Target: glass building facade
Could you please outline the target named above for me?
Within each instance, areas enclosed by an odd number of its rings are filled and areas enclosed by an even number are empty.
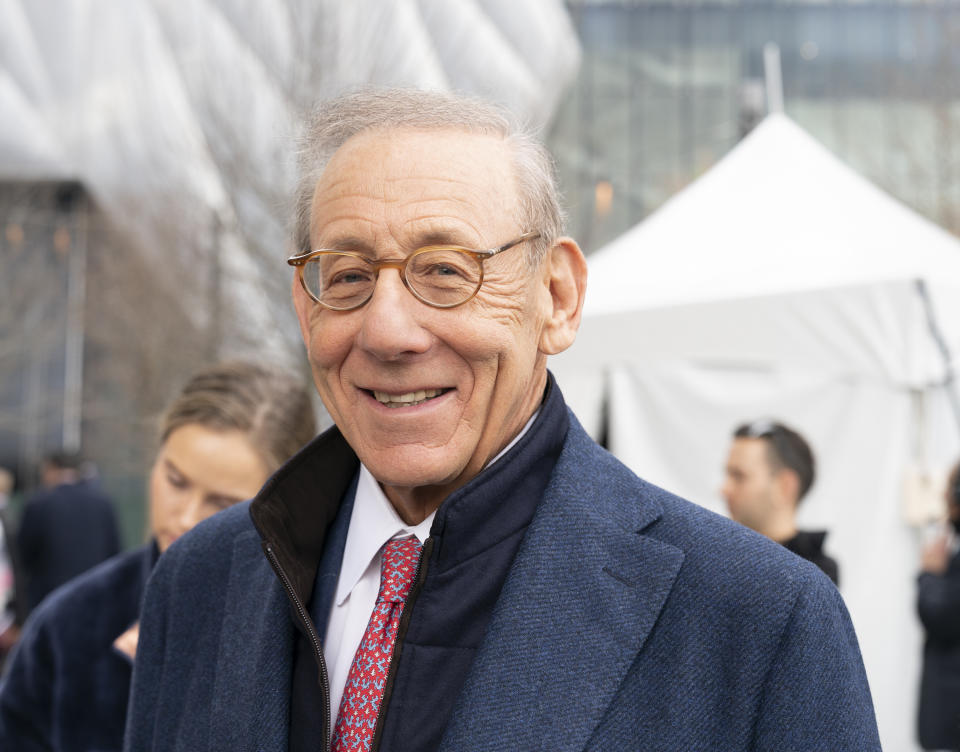
[[[922,2],[808,2],[804,1],[678,2],[571,0],[567,3],[584,51],[579,77],[560,109],[547,138],[555,154],[570,216],[570,230],[589,253],[633,226],[723,156],[766,113],[764,47],[773,42],[779,49],[785,113],[869,180],[954,233],[960,234],[960,3],[953,0]]]

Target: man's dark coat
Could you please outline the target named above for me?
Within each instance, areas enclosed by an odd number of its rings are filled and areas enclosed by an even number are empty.
[[[571,415],[559,458],[511,565],[438,746],[441,752],[563,750],[768,750],[772,752],[868,752],[880,749],[869,690],[853,628],[836,587],[815,567],[751,531],[644,482],[595,444]],[[296,636],[290,602],[267,559],[245,503],[199,524],[165,553],[148,587],[125,746],[128,751],[287,750],[290,730],[292,669]],[[272,478],[255,501],[310,491],[306,469],[328,453],[350,451],[335,428],[305,448]],[[405,739],[385,740],[381,749],[410,751]],[[293,576],[312,583],[314,572],[296,571]],[[292,558],[299,531],[288,531]]]
[[[114,641],[137,620],[147,578],[158,554],[154,544],[123,553],[85,573],[53,592],[30,616],[0,686],[0,749],[21,752],[117,752],[121,749],[132,670],[132,660],[114,648]]]
[[[925,638],[919,706],[918,727],[920,741],[925,749],[960,750],[960,551],[950,559],[947,571],[942,575],[925,572],[918,577],[918,611],[925,630]]]
[[[112,502],[94,481],[81,481],[76,483],[67,483],[39,492],[26,503],[18,534],[18,548],[22,569],[27,581],[27,599],[29,610],[34,609],[47,594],[70,579],[120,552],[120,541],[115,513]]]

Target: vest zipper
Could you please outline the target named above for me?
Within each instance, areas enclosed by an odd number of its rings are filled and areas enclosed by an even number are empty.
[[[331,727],[330,694],[329,678],[320,639],[312,620],[294,589],[288,576],[281,566],[271,543],[264,543],[264,550],[271,565],[281,582],[296,611],[313,647],[320,671],[320,683],[323,699],[323,748],[327,749],[328,741],[331,737],[330,731]]]
[[[387,676],[385,682],[384,691],[378,711],[374,734],[371,744],[370,752],[378,752],[384,724],[384,709],[389,702],[403,640],[409,624],[414,603],[420,592],[427,573],[429,557],[432,551],[435,539],[429,536],[423,545],[414,575],[413,582],[402,611]]]

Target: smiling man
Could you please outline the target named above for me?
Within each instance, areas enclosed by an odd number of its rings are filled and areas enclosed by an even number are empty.
[[[315,383],[336,425],[281,469],[250,504],[227,511],[183,537],[162,559],[147,593],[125,746],[132,750],[599,750],[879,750],[870,696],[852,626],[836,591],[818,571],[764,538],[643,482],[590,440],[567,409],[545,361],[574,342],[586,285],[586,263],[576,243],[564,235],[550,158],[540,145],[485,103],[438,93],[385,91],[354,94],[322,105],[304,140],[295,234],[293,298]]]

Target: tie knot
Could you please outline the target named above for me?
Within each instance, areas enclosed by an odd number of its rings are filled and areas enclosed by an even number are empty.
[[[378,595],[378,601],[386,601],[396,603],[403,603],[410,589],[417,566],[421,547],[419,540],[413,536],[402,539],[394,539],[388,542],[384,549],[382,558],[380,591]]]

